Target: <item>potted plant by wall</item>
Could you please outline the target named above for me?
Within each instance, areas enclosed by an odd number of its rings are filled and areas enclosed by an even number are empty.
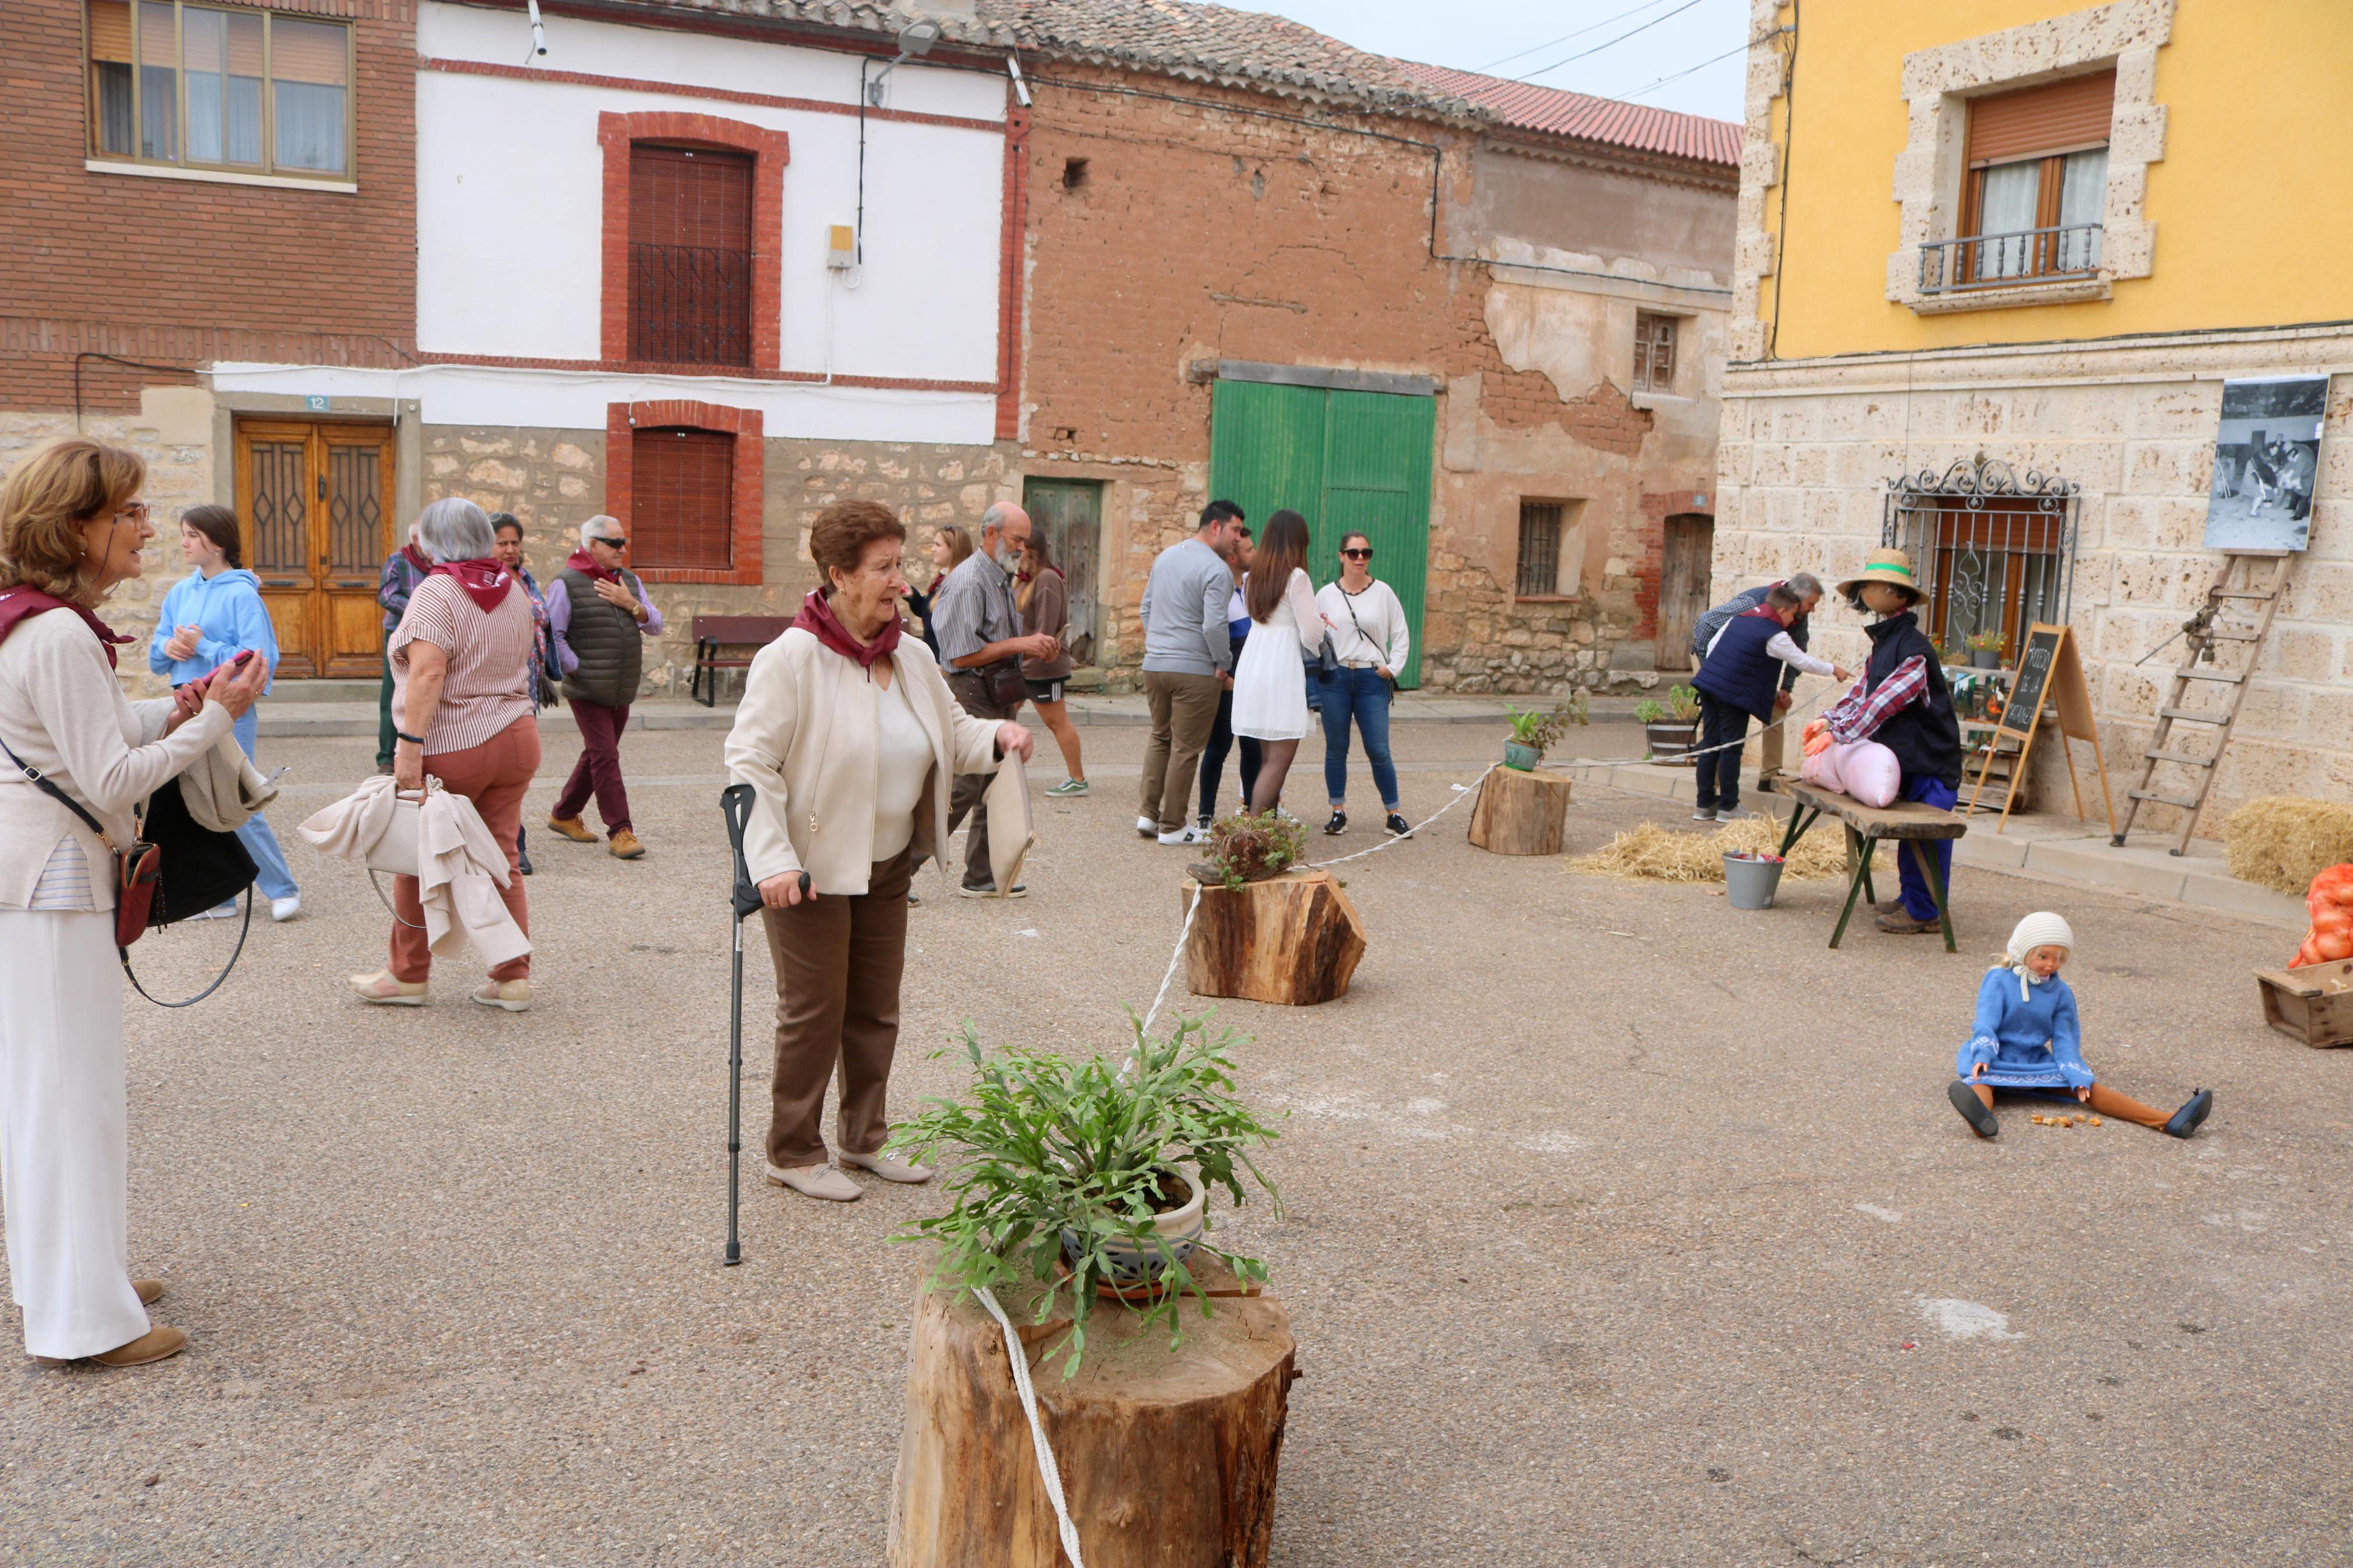
[[[2006,638],[1999,629],[1989,629],[1971,634],[1967,639],[1972,667],[1980,669],[1998,669],[2002,668],[2002,652]]]
[[[1569,726],[1589,723],[1588,702],[1586,692],[1577,690],[1549,712],[1510,709],[1507,721],[1510,729],[1504,746],[1504,765],[1523,772],[1535,771],[1551,746],[1559,742]]]
[[[1671,686],[1664,702],[1648,700],[1637,707],[1636,716],[1644,725],[1650,762],[1664,765],[1689,765],[1697,742],[1700,711],[1698,689],[1687,685]]]
[[[1217,1257],[1245,1282],[1267,1279],[1264,1263],[1210,1245],[1203,1204],[1208,1188],[1222,1187],[1238,1206],[1245,1201],[1244,1175],[1264,1193],[1280,1218],[1280,1195],[1250,1157],[1277,1135],[1236,1096],[1230,1050],[1243,1039],[1231,1029],[1211,1041],[1205,1018],[1182,1018],[1166,1038],[1151,1039],[1134,1020],[1132,1054],[1124,1065],[1098,1055],[1081,1062],[1046,1051],[1007,1048],[987,1055],[969,1024],[962,1040],[976,1078],[963,1099],[935,1099],[894,1134],[890,1145],[942,1164],[948,1212],[911,1223],[900,1236],[938,1244],[934,1280],[962,1292],[1038,1282],[1034,1322],[1048,1323],[1067,1305],[1071,1323],[1063,1376],[1071,1377],[1083,1357],[1090,1309],[1100,1294],[1125,1301],[1168,1332],[1172,1348],[1181,1341],[1180,1306],[1188,1291],[1207,1312],[1210,1303],[1189,1266],[1198,1250]]]
[[[1272,811],[1261,815],[1238,814],[1214,823],[1205,859],[1189,864],[1187,872],[1203,884],[1235,889],[1279,876],[1304,860],[1304,825]]]

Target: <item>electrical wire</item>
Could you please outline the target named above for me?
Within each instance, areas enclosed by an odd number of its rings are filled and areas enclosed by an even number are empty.
[[[1533,81],[1535,77],[1546,74],[1566,65],[1599,53],[1666,21],[1700,4],[1702,0],[1685,0],[1672,10],[1642,23],[1610,39],[1514,79],[1522,81]]]
[[[1752,46],[1750,42],[1745,41],[1734,48],[1688,68],[1658,79],[1643,87],[1629,92],[1607,95],[1625,100],[1636,99],[1658,87],[1676,80],[1737,55],[1745,54]]]
[[[1549,48],[1623,19],[1663,2],[1663,0],[1642,0],[1640,4],[1573,32],[1505,56],[1475,68],[1481,72],[1491,70],[1496,66]]]

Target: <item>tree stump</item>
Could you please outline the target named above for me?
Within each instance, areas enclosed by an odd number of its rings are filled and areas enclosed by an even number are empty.
[[[1217,1299],[1209,1320],[1186,1305],[1181,1346],[1172,1353],[1164,1330],[1143,1331],[1139,1315],[1108,1300],[1094,1304],[1082,1365],[1069,1382],[1061,1377],[1066,1324],[1029,1329],[1032,1307],[1008,1298],[1005,1310],[1024,1336],[1040,1415],[1089,1568],[1262,1568],[1269,1552],[1279,1458],[1296,1352],[1286,1311],[1270,1297]],[[927,1289],[919,1296],[911,1354],[906,1417],[894,1481],[888,1558],[891,1568],[1051,1568],[1066,1563],[998,1325],[974,1301],[955,1302],[953,1290]],[[1212,1264],[1198,1270],[1208,1288],[1233,1287],[1231,1274]]]
[[[1367,945],[1363,922],[1336,879],[1325,871],[1307,871],[1232,889],[1185,887],[1181,896],[1187,907],[1197,889],[1200,900],[1186,950],[1187,983],[1193,994],[1240,998],[1283,1005],[1311,1005],[1343,995]]]
[[[1528,772],[1499,767],[1487,773],[1473,806],[1469,831],[1470,844],[1499,855],[1556,855],[1564,844],[1566,818],[1573,783],[1567,775],[1543,770]]]

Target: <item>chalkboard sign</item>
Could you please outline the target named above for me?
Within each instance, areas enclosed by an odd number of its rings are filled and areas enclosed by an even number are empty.
[[[2011,766],[2001,826],[2005,826],[2021,781],[2027,776],[2028,763],[2046,703],[2055,704],[2067,767],[2080,820],[2084,818],[2080,786],[2064,741],[2071,737],[2091,742],[2113,832],[2115,821],[2087,683],[2069,627],[2040,623],[2031,625],[2010,693],[1985,752],[1985,758],[1968,808],[1975,812],[2002,736],[2014,737],[2021,743]]]

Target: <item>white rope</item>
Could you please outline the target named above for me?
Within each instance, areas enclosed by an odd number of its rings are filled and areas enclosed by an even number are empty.
[[[976,1291],[977,1299],[1002,1329],[1017,1392],[1030,1427],[1037,1461],[1047,1495],[1056,1513],[1061,1547],[1072,1568],[1084,1568],[1077,1530],[1067,1508],[1059,1468],[1041,1424],[1023,1345],[1011,1322],[990,1289],[983,1286]]]
[[[1191,927],[1201,900],[1202,888],[1197,881],[1192,888],[1192,897],[1180,932],[1159,989],[1144,1020],[1138,1040],[1146,1037],[1167,994],[1185,952]],[[1134,1065],[1135,1053],[1132,1049],[1122,1076]]]
[[[1303,868],[1322,868],[1370,856],[1403,841],[1438,819],[1476,791],[1486,776],[1503,764],[1492,763],[1469,785],[1458,786],[1460,792],[1437,812],[1409,828],[1406,834],[1396,835],[1366,849],[1335,858],[1311,863]]]

